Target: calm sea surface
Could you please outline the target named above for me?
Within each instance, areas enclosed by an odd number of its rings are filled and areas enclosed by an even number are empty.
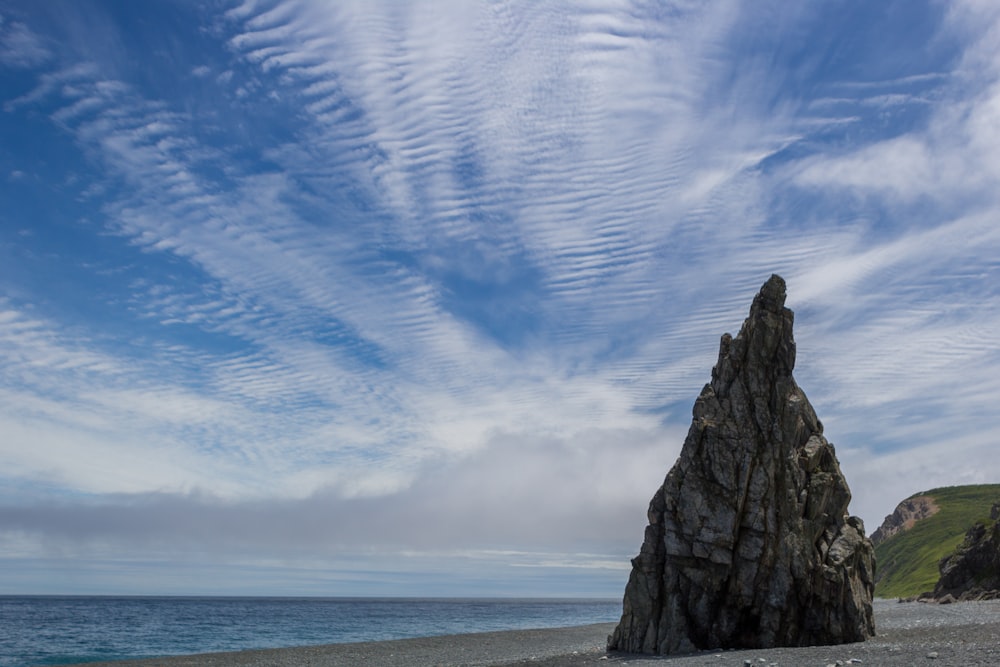
[[[306,598],[96,597],[0,596],[0,667],[12,667],[125,659],[221,651],[391,639],[497,630],[555,627],[617,621],[621,613],[620,600]]]

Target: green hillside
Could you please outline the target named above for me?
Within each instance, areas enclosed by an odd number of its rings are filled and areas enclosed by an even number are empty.
[[[933,590],[939,576],[938,564],[943,557],[950,554],[962,541],[967,530],[977,521],[988,522],[991,505],[1000,499],[1000,484],[940,488],[915,494],[910,498],[923,495],[932,496],[940,509],[937,513],[916,523],[910,530],[896,534],[876,547],[877,573],[876,596],[886,598],[916,596],[923,592]]]

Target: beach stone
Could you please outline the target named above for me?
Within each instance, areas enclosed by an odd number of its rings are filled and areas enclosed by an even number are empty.
[[[608,641],[608,650],[652,654],[667,654],[717,648],[761,648],[857,642],[873,636],[874,551],[860,519],[846,514],[851,495],[832,446],[823,435],[823,425],[791,374],[796,360],[792,311],[785,307],[786,284],[775,274],[761,288],[737,337],[724,333],[712,376],[693,405],[693,419],[679,458],[650,502],[644,540],[624,592],[622,618]]]

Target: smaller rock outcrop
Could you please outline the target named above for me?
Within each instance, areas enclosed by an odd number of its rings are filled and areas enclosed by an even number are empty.
[[[934,515],[939,509],[933,497],[926,495],[918,495],[902,501],[895,509],[892,514],[886,516],[883,522],[870,537],[873,546],[877,546],[896,534],[909,530],[916,522]]]
[[[940,602],[992,599],[1000,599],[1000,501],[992,506],[990,518],[992,523],[977,523],[968,530],[964,540],[954,553],[944,558],[940,563],[940,577],[932,596]]]

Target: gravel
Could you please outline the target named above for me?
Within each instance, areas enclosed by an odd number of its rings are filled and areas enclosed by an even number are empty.
[[[391,641],[209,654],[106,664],[116,667],[231,667],[258,666],[289,667],[301,665],[336,667],[352,665],[376,665],[380,667],[461,666],[513,666],[568,667],[577,665],[693,666],[774,667],[782,666],[921,665],[928,667],[968,667],[1000,665],[1000,601],[958,603],[946,605],[875,600],[877,636],[867,642],[830,646],[719,651],[708,651],[687,655],[660,657],[605,653],[603,644],[615,625],[611,623],[553,629],[482,633]]]
[[[708,651],[686,656],[655,657],[618,654],[591,654],[582,659],[563,657],[534,662],[512,661],[510,665],[534,664],[549,667],[561,667],[575,665],[668,665],[675,667],[709,666],[760,667],[783,666],[916,665],[932,667],[1000,666],[1000,602],[973,602],[944,605],[921,603],[898,603],[893,600],[875,600],[876,636],[865,642],[832,646],[721,651]]]

